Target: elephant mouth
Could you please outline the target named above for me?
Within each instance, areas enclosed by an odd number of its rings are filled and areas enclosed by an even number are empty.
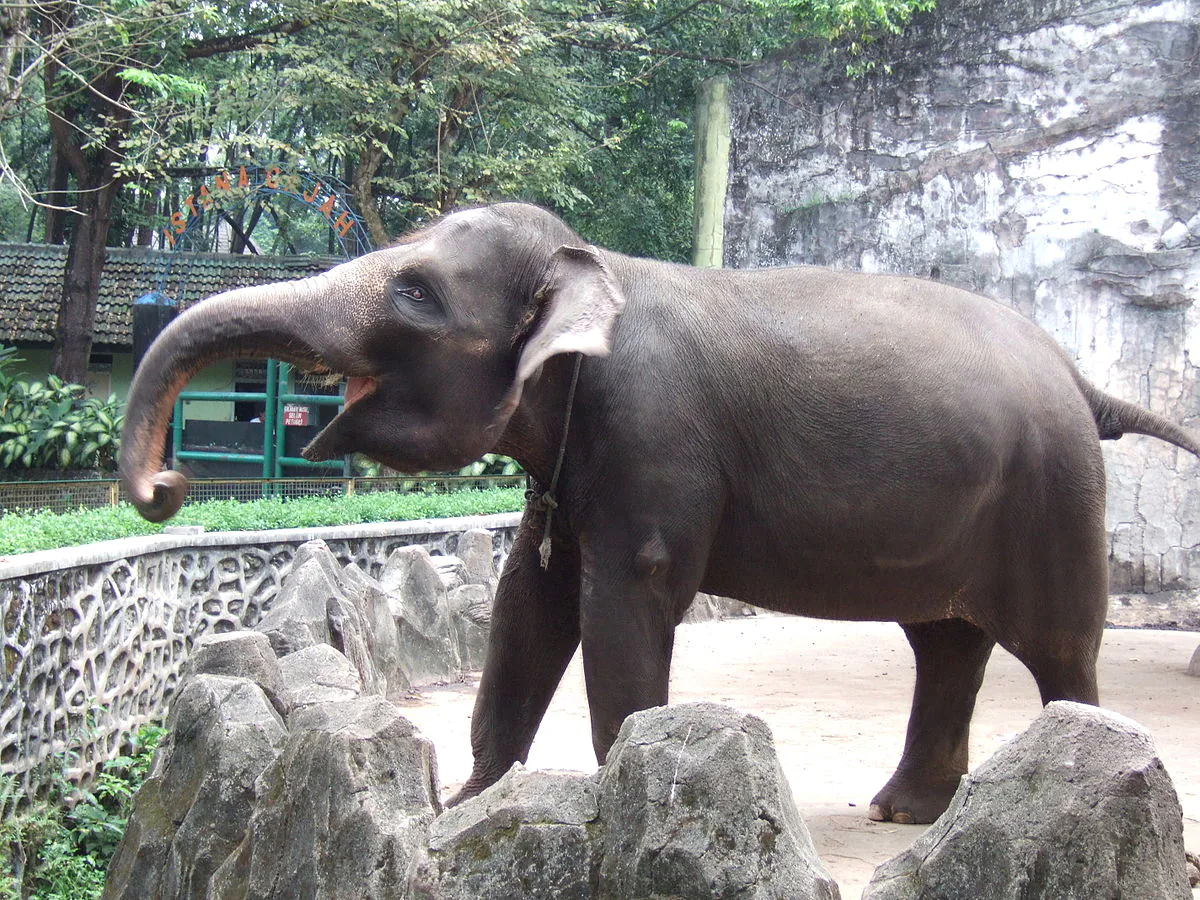
[[[378,386],[378,380],[372,377],[348,377],[344,396],[344,405],[347,409],[362,398],[374,393]]]
[[[338,416],[317,435],[301,452],[302,457],[312,462],[325,461],[338,458],[348,452],[337,435],[341,422],[355,404],[372,395],[378,390],[379,382],[374,376],[348,376],[346,380],[346,385],[343,396],[343,407]]]

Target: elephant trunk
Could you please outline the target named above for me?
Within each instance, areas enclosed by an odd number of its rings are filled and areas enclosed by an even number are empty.
[[[132,382],[127,403],[119,465],[123,485],[140,514],[149,521],[161,522],[176,514],[187,492],[187,479],[176,471],[161,471],[167,428],[175,401],[191,377],[206,366],[221,359],[272,357],[309,368],[327,368],[330,361],[345,361],[346,351],[317,351],[312,342],[324,331],[317,322],[316,307],[326,276],[320,275],[304,280],[235,290],[213,297],[188,310],[169,325],[155,341],[141,363]]]

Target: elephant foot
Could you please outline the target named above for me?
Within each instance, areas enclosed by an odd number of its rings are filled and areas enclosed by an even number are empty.
[[[919,780],[896,773],[889,782],[872,800],[868,813],[869,818],[874,821],[890,821],[897,824],[928,824],[933,822],[946,810],[957,789],[961,776],[957,774],[950,778]]]
[[[444,808],[448,809],[458,805],[478,795],[500,779],[512,765],[501,768],[497,766],[489,767],[476,767],[476,769],[455,795],[444,803]]]
[[[443,804],[444,809],[449,809],[458,805],[466,800],[478,795],[479,790],[470,790],[465,786],[452,797]]]

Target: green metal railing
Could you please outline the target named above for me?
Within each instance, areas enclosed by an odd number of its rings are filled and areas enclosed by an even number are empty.
[[[289,384],[290,365],[269,359],[266,364],[266,383],[264,392],[188,391],[181,393],[176,401],[172,423],[174,468],[178,468],[178,460],[195,460],[261,463],[263,479],[281,478],[284,466],[336,470],[349,475],[349,459],[315,462],[285,455],[286,426],[283,421],[284,404],[301,403],[308,405],[344,406],[344,398],[339,395],[316,395],[280,392],[280,386]],[[264,444],[262,453],[237,453],[213,451],[183,450],[184,421],[183,404],[187,401],[264,402]]]

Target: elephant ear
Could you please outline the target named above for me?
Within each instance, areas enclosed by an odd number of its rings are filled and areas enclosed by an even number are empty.
[[[545,361],[556,354],[577,353],[594,356],[606,356],[610,351],[610,337],[617,317],[623,309],[627,300],[595,247],[573,247],[563,245],[553,253],[544,283],[533,299],[538,304],[537,325],[525,342],[518,361],[516,380],[517,392],[524,382],[535,374]]]

